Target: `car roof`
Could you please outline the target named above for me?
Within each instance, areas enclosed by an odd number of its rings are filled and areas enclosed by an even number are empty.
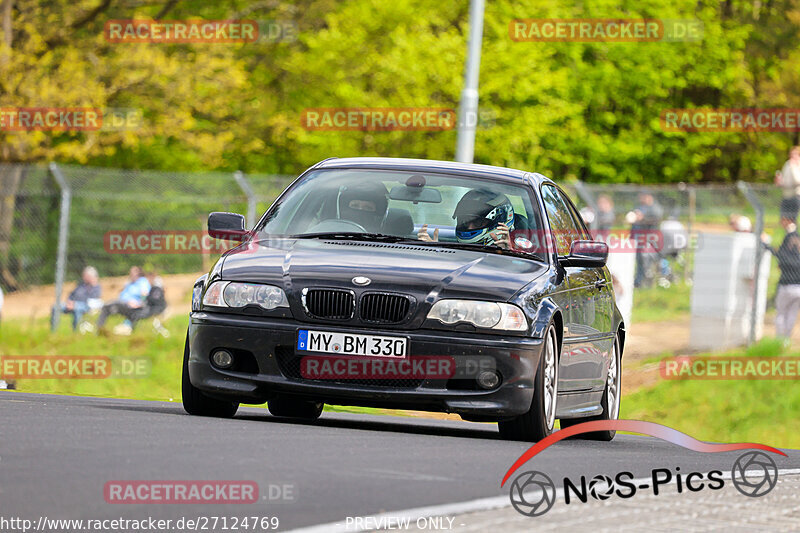
[[[348,168],[359,169],[378,169],[417,172],[451,172],[474,176],[490,176],[508,181],[519,182],[527,179],[536,184],[551,180],[543,175],[510,168],[470,163],[423,159],[372,157],[355,157],[351,158],[329,158],[312,167],[318,169]]]

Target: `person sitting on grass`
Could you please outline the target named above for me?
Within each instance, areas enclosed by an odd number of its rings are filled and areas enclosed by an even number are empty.
[[[149,292],[143,304],[140,308],[133,310],[129,318],[122,324],[114,328],[114,333],[120,335],[130,335],[135,327],[138,321],[148,318],[157,316],[163,312],[166,308],[165,294],[162,281],[155,271],[148,272],[146,276],[151,287]],[[162,334],[160,324],[155,328]]]
[[[91,266],[86,266],[82,272],[82,280],[77,286],[69,295],[66,302],[60,305],[60,312],[67,314],[72,314],[72,327],[73,331],[77,330],[84,314],[94,307],[101,297],[101,288],[99,284],[99,276],[97,270]],[[53,314],[57,313],[57,309],[55,306],[52,311]]]
[[[137,266],[133,266],[130,270],[129,275],[129,281],[123,288],[118,299],[108,303],[103,306],[97,321],[98,332],[104,332],[104,326],[107,319],[110,315],[119,314],[131,319],[136,310],[140,309],[144,304],[146,298],[150,291],[150,283],[144,275],[141,268]]]

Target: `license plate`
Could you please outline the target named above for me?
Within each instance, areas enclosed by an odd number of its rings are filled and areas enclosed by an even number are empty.
[[[399,358],[406,358],[407,339],[399,337],[392,337],[368,335],[363,335],[307,330],[298,330],[297,351],[303,351],[347,355]]]

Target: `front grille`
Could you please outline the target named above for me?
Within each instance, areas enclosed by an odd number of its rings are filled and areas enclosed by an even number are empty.
[[[360,313],[360,318],[365,321],[385,324],[402,322],[407,317],[410,306],[410,302],[408,297],[402,295],[375,293],[368,293],[361,296]]]
[[[290,346],[276,346],[276,357],[280,371],[287,378],[308,383],[366,386],[371,387],[415,389],[422,385],[423,379],[339,379],[334,380],[324,379],[307,379],[302,376],[301,367],[303,355],[296,354],[294,348]]]
[[[312,316],[316,318],[343,320],[352,318],[354,307],[354,295],[352,291],[333,289],[309,289],[304,292],[303,301],[306,311]]]

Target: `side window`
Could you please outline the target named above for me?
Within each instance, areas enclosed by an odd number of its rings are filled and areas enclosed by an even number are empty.
[[[568,207],[578,230],[581,236],[581,239],[588,240],[594,240],[587,228],[583,220],[583,218],[575,206],[568,197],[564,193],[560,191],[560,194]]]
[[[558,256],[565,256],[569,254],[571,243],[582,238],[581,233],[574,220],[570,212],[569,206],[556,188],[550,185],[544,184],[541,189],[542,197],[545,207],[550,227],[552,231]]]

